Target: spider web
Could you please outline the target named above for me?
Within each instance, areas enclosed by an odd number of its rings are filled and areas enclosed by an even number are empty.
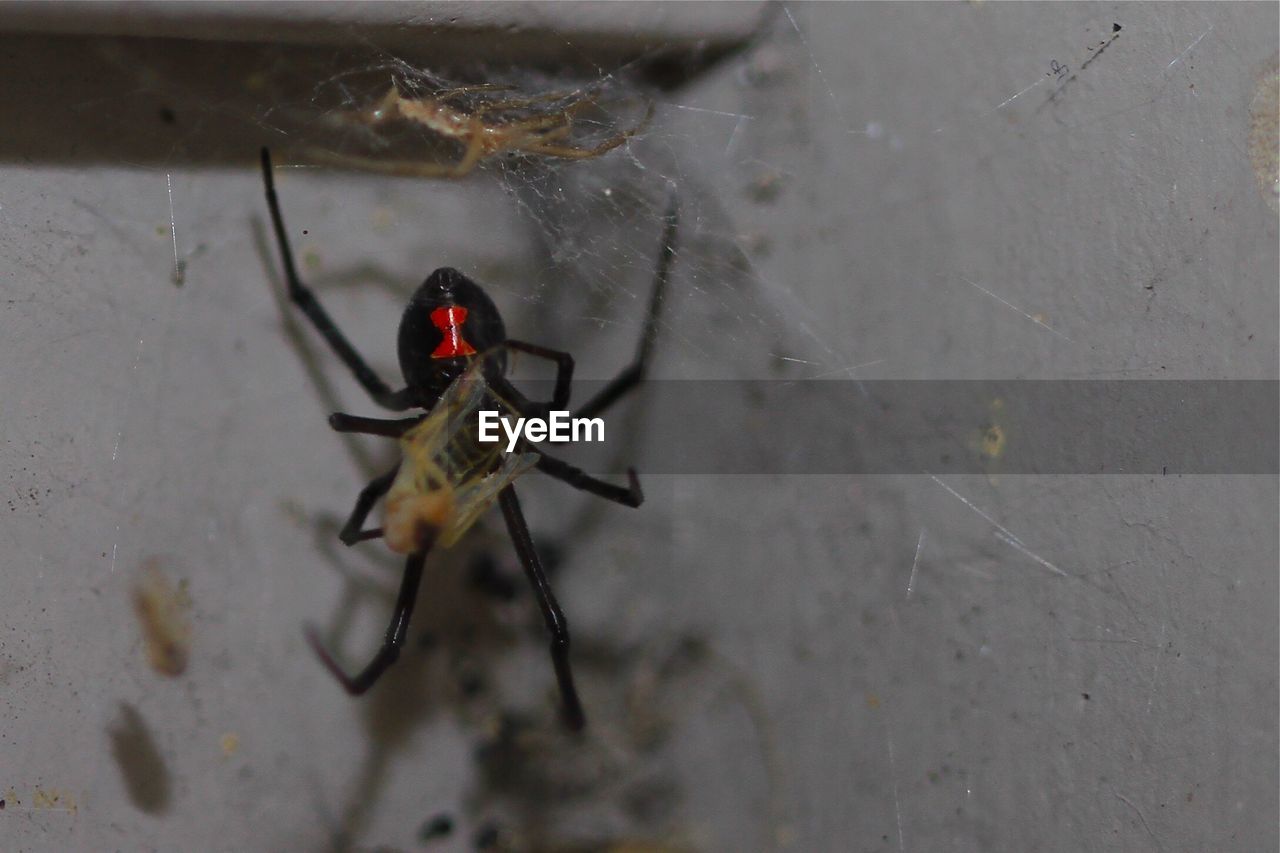
[[[305,99],[274,98],[258,119],[264,128],[289,128],[284,141],[304,169],[308,159],[358,163],[445,166],[462,162],[466,143],[407,120],[376,127],[364,120],[393,86],[406,98],[436,103],[440,92],[456,93],[451,105],[464,115],[494,99],[532,98],[537,105],[493,115],[490,128],[534,117],[551,117],[588,101],[590,108],[574,114],[573,133],[562,141],[582,150],[627,137],[618,147],[588,159],[565,159],[507,150],[484,158],[461,181],[428,180],[413,188],[412,180],[367,176],[399,187],[398,197],[462,189],[477,199],[499,192],[514,228],[492,234],[493,241],[524,243],[534,261],[513,275],[494,276],[472,270],[487,287],[515,298],[502,306],[513,334],[552,342],[576,353],[582,375],[603,377],[631,348],[648,299],[664,216],[676,204],[680,214],[679,251],[659,336],[659,375],[687,378],[768,378],[783,375],[849,374],[853,359],[787,285],[767,280],[755,262],[773,249],[771,236],[744,223],[734,209],[744,202],[767,211],[787,179],[768,163],[765,151],[772,143],[766,106],[801,68],[804,46],[795,28],[778,14],[766,15],[751,44],[767,44],[763,71],[756,48],[708,70],[701,79],[730,79],[738,103],[721,105],[723,85],[700,97],[697,76],[676,92],[661,92],[639,79],[647,61],[672,50],[663,44],[622,63],[587,74],[475,62],[460,69],[424,66],[365,43],[374,56],[314,83]],[[444,251],[433,263],[467,266]],[[324,167],[306,171],[324,180]]]
[[[838,372],[855,361],[787,285],[767,281],[754,261],[772,251],[772,236],[744,225],[733,209],[744,203],[768,211],[787,178],[768,164],[765,111],[798,66],[777,67],[780,51],[805,55],[792,27],[758,34],[769,51],[762,61],[753,51],[707,73],[741,103],[720,104],[722,91],[699,97],[697,79],[673,94],[637,83],[636,72],[648,55],[586,76],[489,66],[453,71],[423,67],[386,53],[318,82],[307,101],[274,105],[261,122],[302,127],[291,149],[304,164],[318,143],[336,154],[449,163],[461,160],[466,145],[402,123],[392,134],[349,122],[384,97],[390,84],[419,97],[481,85],[500,87],[500,98],[553,96],[533,114],[551,115],[590,92],[593,108],[576,116],[572,144],[585,149],[634,130],[622,145],[598,157],[580,160],[500,153],[481,161],[473,173],[456,182],[353,173],[341,180],[388,188],[378,203],[400,221],[440,221],[439,210],[474,206],[502,217],[488,241],[461,240],[461,255],[448,245],[392,262],[378,243],[338,250],[326,237],[311,242],[320,258],[313,279],[318,286],[346,283],[364,265],[339,259],[363,252],[402,269],[415,263],[458,265],[498,299],[510,334],[574,353],[578,377],[606,378],[631,357],[648,301],[665,217],[675,204],[679,212],[678,250],[658,331],[653,377],[759,379]],[[513,783],[491,778],[477,789],[484,806],[467,814],[473,824],[486,814],[554,839],[679,837],[688,830],[679,808],[687,781],[672,753],[688,736],[663,736],[650,745],[614,730],[631,714],[697,718],[707,704],[664,700],[622,713],[599,707],[594,723],[608,747],[604,755],[563,756],[557,742],[539,743],[535,755],[490,772],[534,778]],[[726,831],[748,848],[776,832],[782,818],[770,724],[748,679],[726,674],[724,661],[705,665],[691,685],[663,680],[664,688],[697,696],[713,690],[715,729],[702,746],[730,737],[745,740],[744,771],[752,780],[725,800],[734,809],[747,797],[766,802],[761,817]],[[537,695],[543,648],[535,639],[512,661],[492,663],[513,697]],[[546,531],[563,525],[562,498],[531,483],[525,508]],[[285,198],[333,195],[323,169],[286,169]],[[608,652],[619,657],[605,672],[652,669],[671,639]],[[641,819],[622,806],[645,778],[661,804]],[[592,625],[602,614],[583,614],[574,622],[589,649],[608,634]],[[397,280],[398,296],[378,303],[385,318],[416,282],[379,271],[376,280]],[[639,540],[672,538],[666,519],[630,534]],[[568,792],[540,807],[546,818],[520,815],[548,789]],[[660,504],[666,488],[661,479],[649,482]],[[638,622],[624,637],[643,637],[648,631]],[[318,225],[332,236],[346,226]],[[516,363],[517,378],[535,365]],[[728,400],[725,417],[739,418]],[[332,295],[353,296],[347,286]]]
[[[195,644],[223,634],[296,637],[301,622],[318,621],[339,637],[344,663],[381,634],[399,563],[376,549],[340,551],[332,544],[335,519],[362,480],[395,460],[389,443],[336,440],[322,418],[330,409],[368,413],[369,402],[280,294],[278,251],[267,229],[261,181],[250,164],[258,143],[273,148],[281,203],[302,274],[352,342],[388,381],[397,375],[393,332],[407,296],[436,266],[455,266],[483,285],[499,304],[510,334],[574,353],[579,378],[608,378],[631,359],[647,304],[666,212],[676,200],[682,226],[652,373],[659,378],[774,377],[791,356],[825,366],[805,326],[816,319],[761,276],[754,261],[770,252],[768,235],[745,232],[733,209],[743,202],[766,208],[778,190],[750,158],[774,77],[746,72],[740,57],[671,93],[637,82],[634,68],[666,47],[585,74],[476,63],[454,70],[410,60],[352,31],[353,47],[189,45],[179,50],[128,40],[95,43],[89,55],[106,67],[100,88],[76,78],[74,108],[102,123],[101,156],[135,164],[100,185],[86,180],[57,221],[99,265],[86,277],[107,311],[92,323],[44,328],[59,357],[103,364],[127,340],[127,380],[82,403],[114,427],[106,449],[113,476],[152,485],[132,495],[146,522],[112,517],[100,531],[104,568],[114,590],[157,547],[142,531],[188,528],[197,512],[202,536],[219,543],[217,569],[193,584],[197,612],[235,625],[196,627]],[[517,796],[494,780],[481,788],[508,827],[539,824],[548,838],[650,838],[686,828],[675,756],[690,735],[669,736],[671,714],[712,728],[701,744],[746,743],[743,797],[768,797],[768,725],[751,687],[725,661],[702,661],[695,685],[664,662],[689,639],[685,631],[650,637],[647,617],[605,631],[617,608],[575,601],[567,583],[559,594],[573,616],[583,692],[598,696],[593,754],[565,774],[571,788],[617,765],[616,792],[571,797],[551,817],[532,820],[519,812],[536,785],[525,784]],[[586,161],[497,154],[461,180],[426,180],[316,164],[314,150],[403,159],[458,158],[463,148],[410,127],[388,136],[349,120],[385,95],[393,81],[409,95],[487,83],[525,94],[589,92],[596,105],[577,117],[573,144],[587,146],[643,124],[622,146]],[[484,816],[462,799],[477,788],[474,763],[459,756],[455,772],[433,773],[409,803],[396,792],[413,767],[389,767],[414,721],[460,705],[439,695],[459,680],[452,671],[423,673],[423,655],[407,654],[400,671],[418,687],[393,690],[395,702],[347,703],[335,692],[333,707],[371,726],[368,752],[356,724],[349,764],[324,771],[323,788],[305,805],[318,846],[408,835],[425,802],[459,816],[471,830]],[[501,686],[501,704],[483,696],[462,713],[481,717],[466,731],[489,731],[493,714],[545,708],[545,639],[528,597],[492,608],[443,608],[435,603],[475,598],[438,577],[415,616],[414,636],[436,634],[471,667]],[[550,554],[561,531],[576,530],[573,560],[621,566],[588,545],[669,548],[672,485],[656,477],[645,484],[655,513],[617,537],[573,509],[558,485],[521,487],[538,544]],[[266,458],[292,465],[307,483],[267,474],[224,441],[228,423]],[[13,145],[76,165],[75,151],[49,147],[65,137],[22,127]],[[748,848],[773,829],[774,810],[733,830]],[[56,281],[69,261],[29,250],[35,276]],[[110,283],[125,280],[160,285],[139,304],[125,302]],[[511,552],[500,531],[477,530],[472,551]],[[191,507],[228,500],[247,513],[231,523]],[[161,726],[196,725],[191,714],[228,715],[227,707],[196,712],[179,704]],[[174,575],[194,574],[192,553],[174,548],[162,561]],[[333,688],[301,648],[282,655]],[[203,436],[164,443],[176,416]],[[298,846],[298,821],[276,829],[284,846]],[[557,738],[554,716],[542,715],[534,733]],[[473,553],[460,548],[447,562],[464,571]],[[627,729],[635,716],[652,718],[650,733]],[[278,552],[252,529],[267,535],[296,545]],[[653,804],[625,809],[641,787]],[[157,196],[139,204],[138,184],[154,188]],[[516,372],[537,374],[538,364],[523,360]],[[635,688],[644,700],[609,698]],[[69,458],[60,463],[70,477],[81,465]]]

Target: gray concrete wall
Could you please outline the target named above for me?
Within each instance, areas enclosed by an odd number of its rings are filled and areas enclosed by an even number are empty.
[[[370,41],[348,17],[308,44],[134,41],[28,32],[0,37],[0,317],[3,588],[0,592],[0,845],[2,850],[197,849],[424,849],[418,827],[445,812],[456,824],[437,849],[466,850],[490,822],[513,850],[645,841],[698,850],[1253,851],[1277,849],[1277,480],[1275,475],[1023,475],[1001,469],[996,452],[985,475],[648,476],[641,510],[605,506],[530,475],[520,492],[536,536],[560,555],[554,581],[572,625],[590,731],[578,742],[559,731],[544,638],[530,597],[495,601],[466,582],[478,553],[520,582],[499,518],[488,519],[465,545],[431,562],[406,659],[366,698],[347,698],[309,652],[301,627],[316,624],[352,667],[377,646],[398,580],[399,561],[374,545],[347,551],[333,537],[359,486],[395,458],[384,442],[342,439],[324,423],[329,410],[376,414],[338,362],[286,306],[253,156],[261,143],[280,152],[280,189],[304,271],[355,343],[390,377],[399,307],[428,270],[447,263],[485,282],[518,336],[574,351],[582,377],[605,378],[625,362],[636,335],[668,184],[680,195],[685,224],[655,371],[661,379],[1277,379],[1279,265],[1274,171],[1275,4],[968,4],[783,5],[753,48],[658,101],[650,129],[605,158],[529,171],[495,167],[453,184],[293,167],[337,74],[403,54]],[[151,664],[134,600],[150,566],[170,580],[191,625],[185,671],[171,678]],[[740,459],[766,429],[746,394],[725,401],[723,458]],[[646,434],[643,404],[611,419],[640,470],[663,449]],[[592,42],[563,9],[538,12],[555,48],[580,61]],[[668,7],[624,7],[630,33],[679,42]],[[748,31],[760,9],[694,16],[709,38]],[[1026,441],[993,400],[991,418],[1008,442]]]

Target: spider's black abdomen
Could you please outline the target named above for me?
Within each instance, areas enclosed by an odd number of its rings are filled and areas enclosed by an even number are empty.
[[[398,339],[398,354],[405,381],[425,400],[433,400],[464,371],[473,354],[483,354],[506,341],[505,328],[497,308],[482,288],[456,269],[443,267],[434,271],[414,294],[402,317]],[[492,369],[501,375],[505,370],[505,352],[500,350],[489,356]]]

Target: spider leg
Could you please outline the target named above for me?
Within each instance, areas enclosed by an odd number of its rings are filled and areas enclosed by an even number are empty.
[[[433,162],[424,162],[404,160],[388,160],[356,155],[344,155],[316,148],[306,148],[307,156],[319,163],[324,163],[341,168],[356,169],[373,173],[407,177],[430,178],[442,178],[459,177],[458,164]]]
[[[399,438],[423,420],[422,416],[402,419],[382,419],[357,416],[336,412],[329,416],[330,427],[338,432],[374,435],[392,438]]]
[[[357,380],[377,403],[385,408],[400,411],[410,408],[412,404],[408,389],[395,392],[373,371],[340,331],[309,288],[304,285],[298,277],[275,188],[269,150],[264,147],[260,152],[267,202],[283,261],[290,299],[299,307],[351,371]]]
[[[644,378],[653,346],[670,270],[676,251],[676,242],[678,227],[678,206],[673,196],[669,203],[662,237],[661,252],[655,273],[654,282],[647,313],[634,361],[594,396],[575,415],[579,417],[591,417],[605,410],[626,393],[634,388]]]
[[[540,358],[555,362],[557,370],[553,397],[547,408],[562,410],[567,408],[570,397],[574,363],[573,357],[569,353],[555,350],[523,341],[508,339],[504,344],[510,349],[521,351]]]
[[[573,126],[571,122],[562,125],[548,128],[524,128],[520,131],[521,137],[520,141],[512,144],[511,148],[527,153],[532,147],[543,148],[555,147],[548,144],[566,138],[573,132]]]
[[[512,134],[518,133],[525,134],[546,130],[558,133],[557,139],[564,136],[570,128],[571,119],[563,114],[554,114],[513,120],[492,126]],[[535,138],[547,138],[541,135]]]
[[[540,457],[536,465],[539,470],[548,475],[578,489],[632,508],[639,507],[643,502],[644,498],[635,469],[628,469],[629,486],[625,488],[598,479],[563,461],[549,456],[539,451]]]
[[[521,151],[566,159],[588,159],[597,157],[621,145],[646,128],[654,113],[654,104],[650,101],[645,115],[635,127],[620,133],[591,148],[582,148],[565,145],[545,144],[549,138],[560,138],[549,134],[543,134],[541,142],[520,146]],[[571,108],[565,112],[566,130],[572,125]]]
[[[579,731],[585,724],[585,716],[574,683],[569,660],[570,639],[567,624],[551,589],[539,560],[513,486],[507,485],[499,494],[499,500],[506,523],[520,560],[532,586],[547,627],[552,636],[550,650],[562,700],[562,713],[565,724],[572,730]]]
[[[351,546],[361,541],[377,538],[383,535],[382,528],[361,530],[375,503],[389,490],[401,466],[398,464],[390,470],[367,484],[361,491],[352,512],[339,533],[339,538],[346,546]]]
[[[563,159],[589,159],[597,157],[620,146],[630,138],[628,134],[619,134],[592,148],[578,148],[573,146],[539,143],[534,143],[520,146],[520,150],[527,153],[538,154]]]
[[[359,695],[367,691],[390,665],[397,660],[406,637],[421,578],[428,546],[422,550],[408,556],[398,596],[383,644],[368,665],[354,677],[348,675],[329,652],[314,629],[308,628],[306,634],[308,640],[323,664],[351,695]]]

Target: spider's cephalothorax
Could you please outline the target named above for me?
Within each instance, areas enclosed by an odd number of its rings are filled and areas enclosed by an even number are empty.
[[[403,315],[397,347],[406,387],[394,392],[360,356],[298,276],[274,186],[269,152],[263,148],[261,158],[268,205],[282,257],[289,295],[377,404],[397,412],[420,407],[427,413],[393,421],[334,412],[329,421],[334,430],[399,438],[403,459],[364,487],[338,537],[347,545],[379,537],[407,559],[399,593],[384,643],[371,662],[353,678],[345,673],[313,632],[308,635],[321,660],[351,694],[364,693],[397,658],[404,643],[428,550],[452,545],[495,501],[500,505],[510,535],[552,638],[551,652],[567,725],[577,730],[586,722],[569,669],[569,631],[534,547],[512,483],[532,467],[576,488],[627,506],[638,507],[643,500],[635,470],[629,470],[627,487],[601,481],[523,441],[515,454],[503,454],[497,445],[480,443],[472,420],[483,405],[524,417],[540,416],[549,409],[568,410],[574,361],[568,353],[508,338],[496,306],[481,287],[453,268],[437,268],[416,291]],[[652,293],[634,361],[574,413],[587,419],[605,410],[644,378],[673,255],[677,221],[674,200],[667,211]],[[552,401],[530,402],[505,378],[506,350],[515,350],[555,362],[557,369]],[[385,496],[388,507],[386,527],[363,529],[374,505]]]

